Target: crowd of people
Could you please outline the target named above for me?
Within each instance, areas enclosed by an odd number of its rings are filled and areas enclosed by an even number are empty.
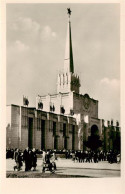
[[[37,163],[37,157],[35,148],[32,149],[32,150],[27,147],[24,151],[25,152],[23,152],[17,148],[16,150],[15,148],[14,157],[16,164],[14,167],[14,170],[18,169],[16,170],[20,171],[22,169],[23,163],[24,161],[25,165],[25,171],[30,171],[33,167],[33,171],[37,170],[36,169]]]
[[[99,151],[83,151],[85,152],[81,151],[77,151],[73,152],[67,151],[66,154],[66,159],[71,158],[72,158],[74,162],[80,162],[78,163],[85,162],[90,162],[88,163],[92,162],[97,163],[100,161],[108,161],[110,163],[119,163],[120,161],[120,154],[111,150],[109,152]]]
[[[48,163],[49,164],[53,162],[55,166],[55,170],[56,168],[55,160],[57,159],[56,155],[61,156],[61,153],[67,159],[71,159],[75,162],[80,162],[78,163],[87,162],[92,162],[97,163],[101,161],[107,161],[110,163],[120,163],[120,154],[111,150],[109,152],[99,151],[93,152],[95,151],[79,151],[63,150],[57,151],[51,150],[47,151],[41,150],[36,150],[35,148],[31,149],[29,149],[28,147],[23,151],[17,148],[15,150],[13,149],[7,149],[6,152],[6,158],[11,158],[15,160],[16,165],[14,166],[14,170],[16,170],[20,171],[22,168],[23,164],[25,164],[25,171],[32,171],[30,170],[36,171],[37,163],[37,156],[40,155],[42,156],[42,161],[41,165],[42,167],[44,163]]]
[[[24,163],[25,165],[25,171],[32,171],[30,170],[36,171],[37,163],[37,155],[41,155],[42,156],[42,160],[41,164],[42,168],[44,164],[45,163],[49,164],[53,162],[54,164],[55,170],[56,168],[55,160],[56,158],[55,154],[52,150],[50,151],[38,150],[34,149],[36,148],[30,149],[28,147],[23,151],[17,148],[15,150],[13,149],[7,149],[6,152],[6,158],[10,158],[14,159],[16,164],[13,168],[18,171],[22,170],[22,167]]]

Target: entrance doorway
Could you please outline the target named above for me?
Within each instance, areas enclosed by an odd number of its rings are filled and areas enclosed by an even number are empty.
[[[56,122],[53,122],[53,130],[54,144],[54,149],[58,149],[58,141],[56,131]]]
[[[44,149],[45,151],[45,120],[41,120],[41,149],[43,150]]]
[[[28,130],[28,146],[31,150],[32,149],[33,143],[33,118],[29,118],[29,123],[28,127],[29,125]]]
[[[64,143],[64,149],[67,149],[67,143],[66,130],[66,123],[64,123],[63,126],[63,131]]]

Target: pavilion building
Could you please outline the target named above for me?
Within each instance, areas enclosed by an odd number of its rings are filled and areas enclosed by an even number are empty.
[[[115,135],[116,132],[121,133],[118,121],[114,127],[113,122],[108,122],[107,126],[104,125],[105,121],[98,118],[98,100],[91,98],[88,94],[80,95],[80,89],[81,85],[79,76],[75,72],[75,66],[73,58],[72,38],[71,31],[71,22],[69,17],[68,23],[66,45],[65,52],[64,67],[62,72],[58,74],[57,79],[57,93],[52,95],[48,94],[43,96],[39,95],[36,98],[36,107],[29,107],[25,105],[23,106],[13,105],[7,106],[7,132],[6,141],[7,147],[12,148],[18,147],[24,149],[27,147],[41,149],[54,149],[83,150],[87,149],[84,143],[92,133],[98,134],[103,142],[103,149],[108,150],[113,148],[113,141],[115,140],[110,138],[110,132],[112,128]]]

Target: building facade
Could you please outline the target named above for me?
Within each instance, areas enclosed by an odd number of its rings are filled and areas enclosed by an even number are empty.
[[[73,56],[72,42],[71,29],[71,23],[70,18],[68,22],[66,45],[64,63],[64,67],[62,72],[58,74],[57,79],[57,93],[55,94],[42,96],[38,95],[36,98],[36,107],[21,106],[13,105],[7,106],[7,137],[6,141],[9,148],[14,148],[18,147],[24,150],[27,146],[31,148],[35,147],[39,149],[57,149],[82,150],[86,150],[85,142],[88,140],[88,136],[91,136],[92,131],[95,131],[100,137],[103,143],[102,149],[106,150],[113,149],[114,143],[116,138],[116,134],[120,134],[120,128],[118,122],[113,127],[113,123],[108,121],[107,127],[104,123],[106,122],[102,119],[98,119],[98,100],[91,98],[88,94],[80,95],[80,89],[81,85],[79,76],[75,74]],[[111,135],[111,130],[114,135]]]
[[[78,140],[78,127],[74,118],[69,116],[69,117],[62,115],[58,115],[54,113],[41,111],[42,110],[38,110],[35,108],[29,108],[21,106],[22,107],[15,105],[11,105],[7,107],[7,110],[10,117],[8,121],[7,130],[7,147],[15,148],[18,147],[24,150],[27,146],[31,148],[36,147],[34,148],[43,149],[72,149],[70,150],[79,149],[77,148]]]

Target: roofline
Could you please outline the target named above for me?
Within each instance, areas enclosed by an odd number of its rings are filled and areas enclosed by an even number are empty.
[[[5,106],[15,106],[20,107],[20,105],[10,104]]]
[[[81,94],[74,92],[73,91],[74,94],[84,97],[84,96],[86,93],[85,94]],[[98,100],[94,99],[89,96],[90,99],[98,102]]]
[[[40,95],[39,95],[35,97],[40,97],[53,96],[58,96],[60,93],[61,95],[65,94],[63,95],[68,94],[71,92],[62,93],[60,92],[55,94],[51,94],[43,95],[44,96]]]

